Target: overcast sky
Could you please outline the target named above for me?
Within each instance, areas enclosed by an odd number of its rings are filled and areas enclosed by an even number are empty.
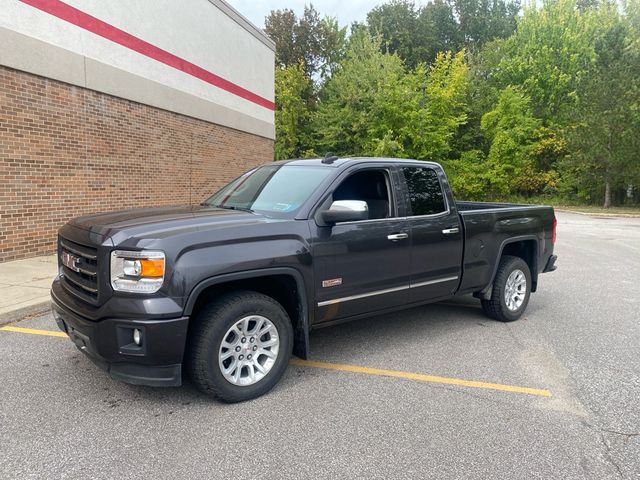
[[[293,9],[298,16],[302,14],[305,3],[306,4],[312,3],[321,16],[328,15],[337,17],[338,21],[341,26],[349,25],[354,21],[363,21],[366,17],[367,12],[375,6],[384,2],[384,0],[318,0],[310,2],[303,0],[226,0],[235,8],[260,28],[264,28],[264,18],[271,10],[288,8]],[[416,5],[427,3],[422,1],[415,1]]]

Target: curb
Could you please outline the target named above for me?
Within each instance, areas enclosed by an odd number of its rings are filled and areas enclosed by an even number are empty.
[[[610,217],[617,218],[615,217],[624,218],[640,218],[640,214],[611,213],[591,212],[583,212],[561,208],[553,207],[557,211],[568,213],[577,214],[585,216],[598,217]]]
[[[0,326],[19,321],[24,319],[29,316],[34,316],[48,312],[50,309],[50,301],[48,300],[39,303],[20,308],[15,310],[0,314]]]

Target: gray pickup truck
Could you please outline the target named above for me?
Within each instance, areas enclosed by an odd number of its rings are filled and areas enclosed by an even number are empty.
[[[422,161],[390,159],[333,157],[270,163],[246,172],[199,205],[129,210],[75,218],[60,229],[58,245],[59,273],[51,288],[53,313],[59,326],[80,349],[115,378],[130,383],[157,386],[180,386],[185,372],[200,390],[226,402],[244,401],[268,392],[284,374],[291,353],[307,359],[311,329],[473,293],[489,317],[501,321],[514,321],[522,315],[542,273],[554,270],[556,222],[552,207],[455,201],[441,165]]]

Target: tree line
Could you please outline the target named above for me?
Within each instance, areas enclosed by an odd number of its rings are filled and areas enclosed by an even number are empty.
[[[334,17],[323,16],[310,4],[299,17],[290,9],[272,11],[265,20],[265,31],[276,43],[276,130],[275,159],[304,158],[332,154],[350,156],[389,156],[442,162],[458,197],[473,200],[497,200],[514,199],[601,204],[605,206],[640,203],[640,0],[617,3],[607,0],[545,0],[521,6],[518,0],[435,0],[421,7],[408,0],[393,0],[371,9],[364,22],[341,27]]]

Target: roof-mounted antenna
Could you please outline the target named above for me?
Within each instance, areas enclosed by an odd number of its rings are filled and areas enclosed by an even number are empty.
[[[331,164],[340,158],[331,152],[328,152],[322,160],[322,163],[325,164]]]

